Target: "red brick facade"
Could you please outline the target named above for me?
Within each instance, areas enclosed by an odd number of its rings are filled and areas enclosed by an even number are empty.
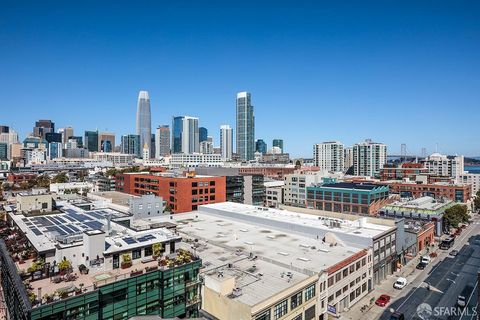
[[[116,181],[116,190],[135,195],[154,194],[163,198],[172,209],[172,213],[188,212],[197,209],[198,205],[213,203],[226,202],[226,178],[221,176],[214,176],[176,177],[137,173],[117,174]]]
[[[467,202],[472,196],[472,191],[471,185],[442,184],[421,184],[397,182],[387,183],[389,184],[391,193],[397,193],[403,196],[410,196],[414,198],[418,198],[424,196],[430,196],[437,199],[444,198],[454,201],[461,202]]]

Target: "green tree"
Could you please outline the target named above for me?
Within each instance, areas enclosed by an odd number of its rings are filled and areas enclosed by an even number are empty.
[[[65,183],[69,180],[66,173],[64,172],[62,172],[58,174],[53,178],[52,183]]]
[[[479,192],[478,190],[474,199],[474,205],[476,210],[480,210],[480,189]]]
[[[459,223],[463,223],[468,222],[469,216],[467,212],[467,207],[468,206],[464,205],[457,204],[445,210],[443,217],[445,226],[458,227]]]
[[[49,188],[51,182],[49,176],[45,174],[37,176],[34,182],[34,186],[36,187],[45,188]]]

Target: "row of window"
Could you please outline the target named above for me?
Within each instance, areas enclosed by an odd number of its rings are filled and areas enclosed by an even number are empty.
[[[356,271],[360,270],[360,268],[365,266],[367,262],[367,258],[365,257],[360,261],[355,262],[357,263],[352,263],[351,265],[346,267],[343,269],[332,275],[328,278],[328,287],[332,286],[336,283],[347,277],[350,274],[355,272]],[[370,255],[369,258],[370,260]]]
[[[286,299],[277,304],[273,308],[273,320],[279,319],[288,313],[289,307],[289,300],[290,302],[290,311],[295,309],[301,305],[302,305],[303,301],[307,302],[312,299],[316,296],[316,284],[312,284],[303,290],[296,293],[289,298],[291,299]],[[271,309],[268,309],[259,314],[255,318],[255,320],[272,320],[271,313]]]

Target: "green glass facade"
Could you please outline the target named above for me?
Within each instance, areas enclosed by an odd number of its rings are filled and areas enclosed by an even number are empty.
[[[39,306],[32,307],[26,297],[26,293],[20,278],[16,271],[13,263],[10,258],[2,254],[2,286],[6,297],[11,303],[7,304],[11,319],[33,320],[68,319],[79,319],[88,320],[92,319],[125,320],[138,315],[158,315],[164,318],[181,318],[198,317],[201,301],[200,292],[199,270],[202,264],[200,259],[178,266],[167,269],[159,269],[101,286],[92,291]],[[10,268],[6,267],[10,261]]]

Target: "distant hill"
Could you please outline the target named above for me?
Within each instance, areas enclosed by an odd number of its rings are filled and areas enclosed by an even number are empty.
[[[464,160],[465,163],[468,164],[466,163],[475,164],[480,164],[480,157],[465,157]]]

